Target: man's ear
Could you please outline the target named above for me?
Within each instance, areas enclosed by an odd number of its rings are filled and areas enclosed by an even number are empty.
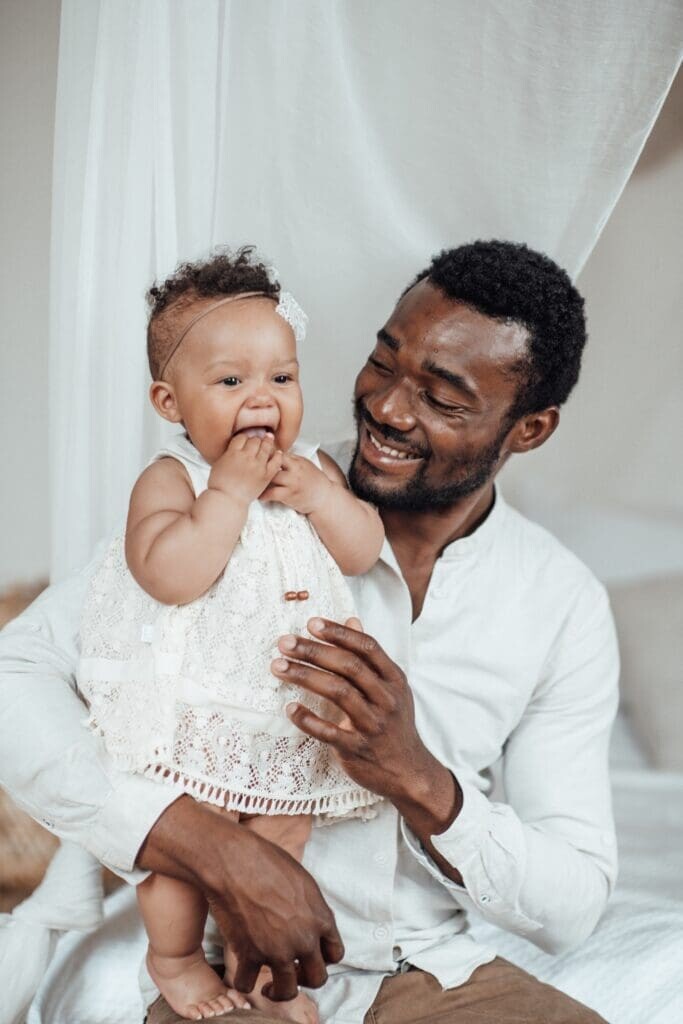
[[[157,412],[164,418],[170,422],[176,423],[181,421],[182,418],[179,411],[173,386],[169,382],[163,381],[153,381],[149,390],[149,396],[152,403]]]
[[[508,437],[508,449],[510,453],[524,453],[540,447],[553,434],[559,423],[560,417],[559,407],[550,407],[544,410],[521,417],[513,427]]]

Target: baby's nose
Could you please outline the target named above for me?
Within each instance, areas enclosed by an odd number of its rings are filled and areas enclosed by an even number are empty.
[[[274,405],[274,399],[269,387],[266,385],[255,387],[249,396],[247,403],[251,408],[259,408]]]

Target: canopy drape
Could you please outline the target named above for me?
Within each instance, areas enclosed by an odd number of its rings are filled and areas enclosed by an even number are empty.
[[[436,250],[481,236],[527,241],[578,274],[629,177],[680,61],[683,11],[678,0],[573,0],[549,5],[541,0],[493,0],[476,6],[464,0],[249,0],[63,0],[56,119],[51,267],[50,418],[53,578],[59,578],[86,560],[95,542],[122,521],[132,483],[167,429],[148,406],[144,292],[153,279],[218,244],[257,243],[310,315],[309,337],[302,352],[308,436],[339,436],[350,427],[350,393],[355,374],[397,295]]]

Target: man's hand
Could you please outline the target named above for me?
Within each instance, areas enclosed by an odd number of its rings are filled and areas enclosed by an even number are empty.
[[[270,484],[260,497],[262,501],[278,501],[304,515],[312,515],[320,511],[327,501],[334,496],[335,486],[323,472],[308,459],[284,453],[280,471],[275,475]]]
[[[298,984],[315,988],[323,985],[327,977],[326,963],[336,963],[343,957],[343,946],[332,914],[312,877],[287,853],[240,825],[211,811],[183,795],[163,813],[150,832],[138,855],[138,866],[187,881],[201,889],[225,941],[236,954],[238,965],[233,987],[244,993],[251,992],[263,964],[272,968],[273,982],[263,990],[267,997],[277,1001],[295,998]]]
[[[213,464],[208,481],[208,488],[226,493],[232,500],[240,500],[247,504],[259,497],[281,468],[283,455],[280,451],[276,450],[272,434],[261,437],[248,437],[246,433],[238,433],[231,440],[226,450]]]
[[[284,681],[293,683],[326,698],[346,716],[341,724],[323,719],[301,704],[288,705],[289,718],[304,732],[330,745],[346,773],[360,785],[391,800],[412,829],[423,841],[445,830],[459,813],[462,798],[460,788],[451,774],[426,748],[416,728],[413,697],[405,675],[373,638],[358,630],[315,617],[308,622],[308,630],[325,643],[294,636],[281,637],[279,648],[288,658],[278,658],[272,664],[273,673]]]

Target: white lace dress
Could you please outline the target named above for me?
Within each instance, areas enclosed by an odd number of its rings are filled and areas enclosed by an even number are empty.
[[[270,662],[279,655],[277,639],[288,632],[308,635],[305,624],[314,614],[341,622],[356,613],[345,578],[306,517],[282,505],[253,501],[238,543],[223,573],[203,596],[184,606],[163,606],[138,586],[126,565],[123,535],[116,536],[90,582],[81,627],[82,654],[77,682],[90,707],[89,726],[103,736],[106,747],[121,768],[180,785],[195,798],[246,813],[310,813],[321,819],[371,814],[378,797],[356,785],[335,762],[329,748],[298,730],[285,715],[285,704],[296,700],[324,717],[336,717],[330,703],[294,685],[281,682],[270,671]],[[185,466],[197,496],[206,489],[210,467],[187,438],[181,434],[154,458],[175,457]],[[297,443],[292,451],[317,462],[316,448]],[[285,600],[284,594],[308,592],[308,600]]]

